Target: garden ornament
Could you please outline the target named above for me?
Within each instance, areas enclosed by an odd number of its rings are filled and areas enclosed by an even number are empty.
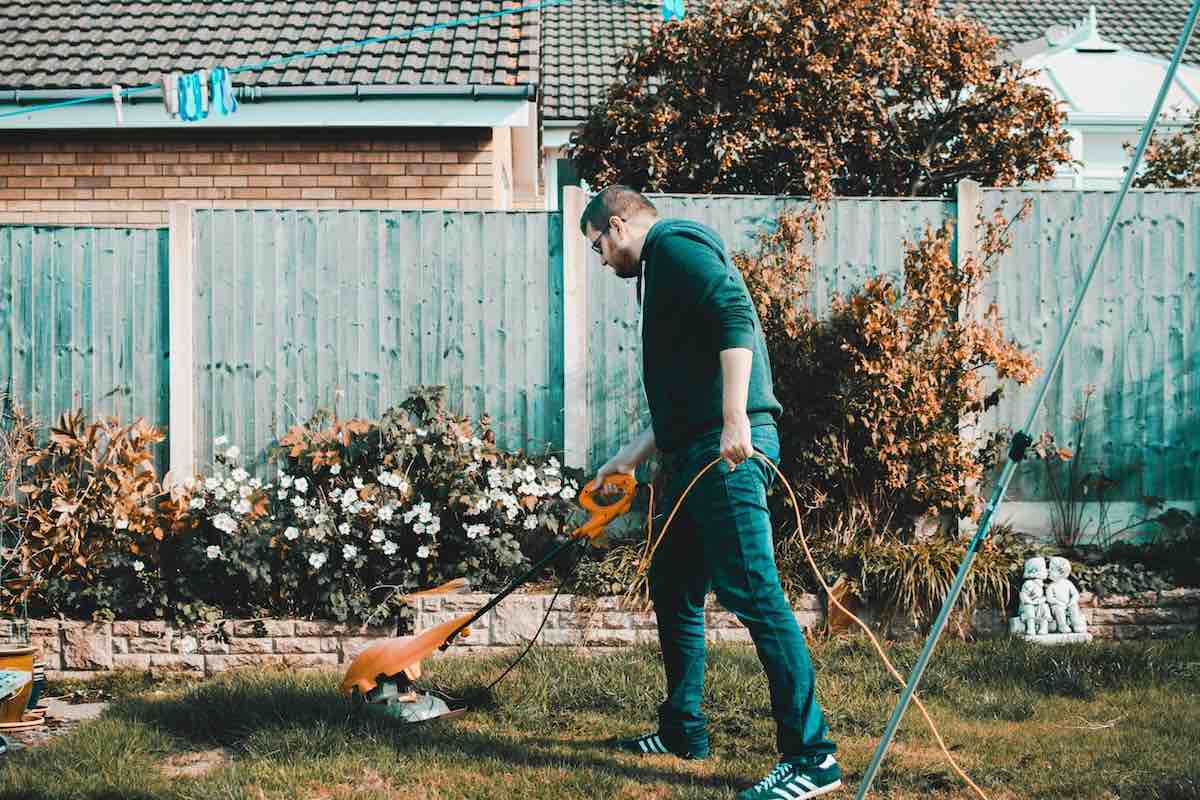
[[[1065,557],[1051,557],[1049,564],[1049,582],[1045,589],[1046,601],[1053,619],[1055,633],[1087,633],[1086,621],[1080,611],[1078,603],[1079,592],[1075,585],[1068,579],[1071,569],[1070,563]]]
[[[635,477],[628,475],[611,476],[606,483],[616,487],[621,493],[613,502],[600,505],[593,496],[598,488],[589,484],[579,494],[579,503],[592,514],[565,542],[556,547],[476,612],[451,619],[412,638],[389,640],[368,648],[358,655],[351,664],[340,686],[341,693],[366,706],[404,722],[418,722],[436,718],[460,716],[467,710],[464,702],[436,692],[416,692],[415,682],[421,675],[421,661],[438,650],[446,650],[457,637],[468,638],[471,625],[478,620],[563,552],[587,541],[598,542],[610,521],[629,510],[637,488]],[[410,595],[406,599],[453,591],[462,586],[462,580]]]
[[[1050,614],[1045,595],[1045,580],[1048,574],[1046,562],[1043,557],[1038,556],[1026,559],[1023,575],[1024,581],[1020,590],[1018,616],[1021,622],[1026,636],[1043,635],[1048,633]]]

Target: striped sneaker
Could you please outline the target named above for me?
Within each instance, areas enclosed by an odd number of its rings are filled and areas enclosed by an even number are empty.
[[[738,800],[804,800],[824,795],[841,787],[840,769],[833,755],[827,755],[818,763],[807,766],[785,762],[781,762],[763,779],[737,796]]]
[[[612,743],[617,749],[627,752],[652,755],[669,753],[687,760],[701,760],[707,757],[708,751],[706,746],[701,750],[697,748],[684,749],[669,746],[658,732],[654,732],[633,738],[616,740]]]

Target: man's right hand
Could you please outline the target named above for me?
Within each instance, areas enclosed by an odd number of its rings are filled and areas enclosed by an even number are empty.
[[[616,485],[606,482],[609,477],[620,474],[635,475],[636,465],[625,464],[613,457],[600,468],[590,485],[595,488],[595,492],[603,496],[618,494],[620,490]]]

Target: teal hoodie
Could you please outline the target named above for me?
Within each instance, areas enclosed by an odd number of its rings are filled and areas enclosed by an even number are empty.
[[[643,378],[658,449],[668,452],[681,448],[693,438],[723,427],[723,379],[719,353],[728,348],[746,348],[753,352],[747,407],[752,425],[774,422],[783,409],[773,392],[771,367],[761,325],[742,276],[726,255],[724,243],[716,232],[701,224],[685,220],[661,219],[649,230],[642,250],[642,330]]]

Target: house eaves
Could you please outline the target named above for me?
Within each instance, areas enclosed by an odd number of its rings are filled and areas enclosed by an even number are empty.
[[[124,98],[120,124],[111,97],[44,110],[40,106],[103,95],[95,89],[34,89],[0,90],[0,130],[45,130],[127,128],[147,129],[188,128],[192,129],[354,127],[525,127],[533,123],[529,108],[537,93],[533,85],[506,86],[502,85],[398,85],[249,86],[237,88],[238,111],[227,116],[211,114],[203,120],[187,122],[169,117],[164,108],[160,89],[154,88]],[[2,116],[25,109],[29,112]]]

